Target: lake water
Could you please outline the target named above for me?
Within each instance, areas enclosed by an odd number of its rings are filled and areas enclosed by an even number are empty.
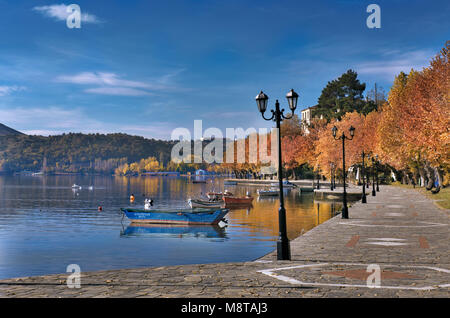
[[[136,196],[135,207],[143,207],[145,198],[153,198],[156,208],[187,207],[187,198],[197,197],[211,190],[219,192],[224,190],[222,178],[209,179],[206,184],[194,184],[182,177],[122,177],[88,176],[0,176],[0,279],[58,273],[64,273],[69,264],[78,264],[82,271],[87,271],[171,265],[244,261],[252,261],[274,250],[278,234],[278,197],[258,199],[255,186],[224,186],[233,194],[244,195],[248,190],[255,198],[252,208],[231,210],[226,217],[228,224],[225,228],[209,226],[130,226],[130,222],[122,214],[119,208],[130,206],[129,197],[132,192]],[[330,204],[314,202],[312,193],[302,194],[297,190],[287,190],[285,200],[287,215],[288,236],[291,240],[335,215],[336,207]],[[83,187],[75,192],[71,187],[74,183]],[[97,211],[98,206],[103,206],[103,211]]]

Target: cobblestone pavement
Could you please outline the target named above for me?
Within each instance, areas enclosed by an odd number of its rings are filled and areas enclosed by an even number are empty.
[[[357,203],[349,208],[349,219],[344,220],[339,215],[304,234],[291,242],[292,261],[277,261],[275,251],[254,262],[189,265],[90,272],[83,272],[81,278],[81,288],[69,288],[66,284],[67,274],[19,278],[0,281],[0,297],[235,297],[449,297],[450,283],[449,230],[449,210],[438,209],[433,202],[414,190],[386,186],[382,186],[376,197],[367,196],[367,204]],[[368,276],[370,284],[376,284],[372,289],[367,286]],[[381,282],[377,288],[377,273]]]

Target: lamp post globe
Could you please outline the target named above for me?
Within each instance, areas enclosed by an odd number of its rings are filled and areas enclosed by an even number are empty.
[[[293,113],[297,107],[297,103],[299,95],[292,89],[286,94],[287,101],[288,99],[289,108],[290,108]]]
[[[349,130],[351,138],[352,136],[353,138],[355,129],[353,126],[350,126]]]
[[[261,91],[256,97],[255,99],[258,107],[258,109],[262,114],[266,111],[267,107],[267,105],[269,97]]]
[[[334,126],[333,125],[332,132],[333,137],[336,137],[337,133],[337,128],[338,127]]]

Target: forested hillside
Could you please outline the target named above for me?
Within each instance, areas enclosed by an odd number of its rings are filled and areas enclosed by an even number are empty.
[[[45,137],[41,136],[15,135],[0,136],[0,173],[11,173],[25,170],[36,171],[43,171],[47,173],[58,173],[62,172],[79,173],[113,173],[115,168],[124,163],[138,161],[143,158],[154,157],[161,163],[166,164],[170,159],[171,148],[175,142],[158,140],[118,133],[114,134],[92,134],[71,133],[61,135]]]

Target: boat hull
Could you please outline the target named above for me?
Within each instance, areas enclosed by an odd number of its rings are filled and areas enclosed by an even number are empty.
[[[191,208],[220,208],[223,203],[223,201],[207,201],[194,199],[190,199],[188,202]]]
[[[258,195],[261,196],[277,196],[279,195],[279,191],[278,190],[276,191],[270,191],[261,190],[257,191]]]
[[[122,210],[128,218],[134,223],[143,223],[166,224],[188,224],[186,225],[194,224],[201,225],[214,224],[218,224],[229,211],[228,209],[219,208],[197,209],[181,209],[168,211],[152,210],[131,209],[123,208]]]
[[[252,197],[246,197],[242,198],[234,197],[223,197],[224,203],[225,201],[225,206],[242,205],[251,205],[254,198]]]

